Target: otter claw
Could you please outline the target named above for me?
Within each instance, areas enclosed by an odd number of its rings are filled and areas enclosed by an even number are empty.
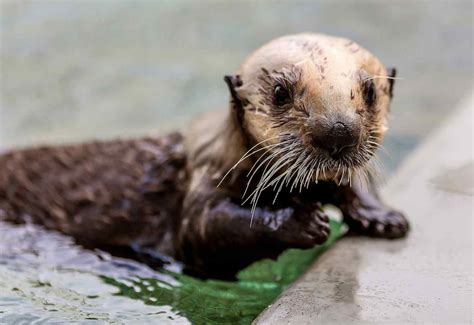
[[[345,215],[345,221],[349,226],[351,232],[362,235],[391,239],[400,238],[405,236],[409,230],[409,225],[407,220],[402,213],[383,206],[379,206],[368,208],[355,210],[350,213]]]
[[[277,231],[275,232],[274,237],[275,238],[290,248],[310,248],[315,245],[324,243],[328,238],[330,233],[329,218],[322,210],[318,209],[311,212],[298,213],[285,220],[279,227]]]

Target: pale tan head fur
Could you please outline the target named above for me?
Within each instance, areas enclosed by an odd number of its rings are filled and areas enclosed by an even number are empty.
[[[265,161],[274,174],[268,175],[268,182],[285,172],[280,181],[299,177],[298,185],[308,184],[307,180],[335,178],[340,181],[344,178],[351,179],[351,174],[364,169],[380,143],[387,128],[387,119],[393,84],[394,70],[388,70],[374,55],[350,40],[318,34],[299,34],[278,38],[258,49],[247,58],[238,71],[236,76],[226,78],[232,93],[231,111],[220,131],[224,138],[220,146],[226,161],[216,160],[221,168],[229,168],[229,162],[236,163],[248,149],[261,142],[255,149],[263,149],[242,165],[249,167],[263,154],[275,153],[274,157]],[[334,136],[334,124],[341,126],[346,142],[340,142]],[[224,143],[228,139],[234,142],[233,146]],[[235,132],[240,132],[239,136],[235,137]]]

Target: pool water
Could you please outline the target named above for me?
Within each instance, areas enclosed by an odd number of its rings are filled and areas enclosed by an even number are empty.
[[[202,280],[181,273],[176,263],[155,270],[136,261],[115,257],[105,252],[86,250],[74,244],[71,238],[33,225],[21,226],[0,223],[0,233],[6,234],[0,241],[0,323],[14,324],[47,323],[73,323],[88,324],[141,323],[160,324],[168,322],[202,324],[249,324],[281,293],[283,289],[297,279],[314,260],[334,243],[345,231],[345,226],[335,219],[331,219],[331,236],[325,244],[308,250],[289,249],[276,260],[263,260],[255,263],[238,273],[236,281]]]

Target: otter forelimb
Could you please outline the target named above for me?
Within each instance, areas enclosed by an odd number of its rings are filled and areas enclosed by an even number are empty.
[[[387,238],[391,239],[404,237],[409,229],[408,221],[402,213],[387,206],[381,201],[372,185],[370,183],[367,188],[362,188],[357,185],[351,187],[347,186],[343,186],[339,188],[340,195],[339,199],[340,201],[338,205],[343,214],[344,220],[349,226],[352,233],[374,237]]]
[[[220,277],[227,276],[232,277],[237,271],[253,262],[263,258],[275,258],[284,250],[288,248],[310,248],[317,244],[322,244],[328,237],[330,229],[327,217],[319,204],[309,206],[292,205],[284,207],[261,206],[252,211],[250,206],[243,206],[218,190],[208,187],[206,191],[207,195],[192,192],[185,200],[182,226],[177,237],[180,242],[175,246],[181,248],[177,256],[187,264],[194,266],[196,271],[203,274],[209,275],[214,273]]]

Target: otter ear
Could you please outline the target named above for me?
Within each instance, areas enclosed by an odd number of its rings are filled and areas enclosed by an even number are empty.
[[[229,89],[232,99],[234,106],[241,106],[241,101],[237,93],[236,88],[242,86],[242,81],[239,75],[232,76],[226,75],[225,77],[224,75],[224,80],[226,83]]]
[[[389,82],[389,93],[390,97],[393,97],[393,89],[395,81],[395,79],[397,72],[396,68],[387,68],[387,74],[389,78],[388,80]]]

